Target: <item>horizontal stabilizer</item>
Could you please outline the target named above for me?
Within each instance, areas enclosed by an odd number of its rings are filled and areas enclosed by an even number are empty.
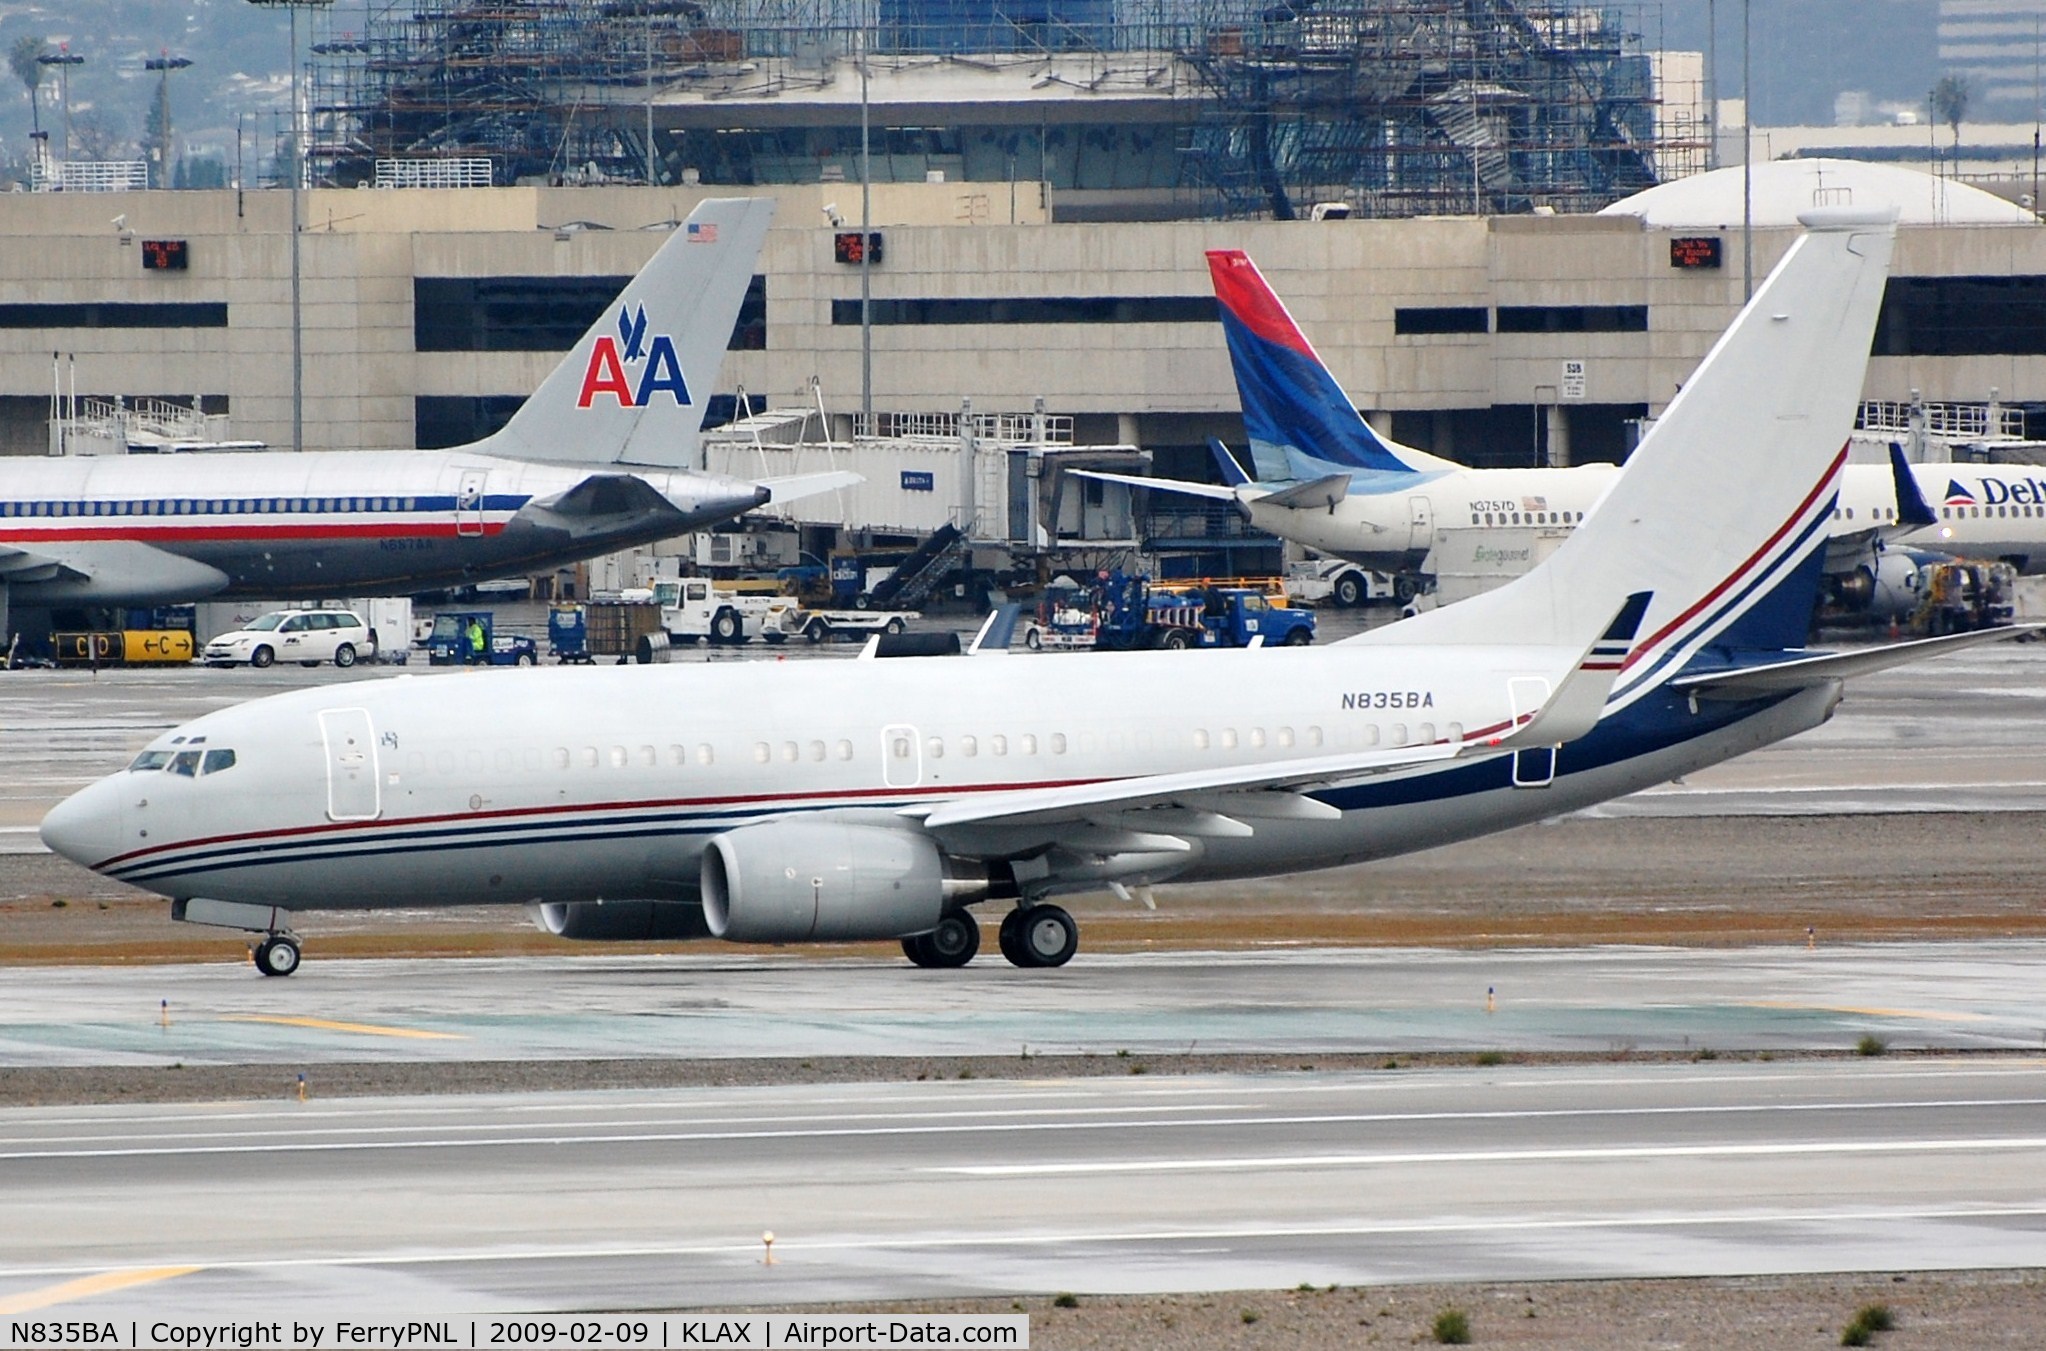
[[[1207,499],[1234,502],[1240,500],[1238,491],[1233,487],[1197,482],[1156,478],[1101,471],[1072,469],[1065,471],[1070,475],[1107,482]]]
[[[862,475],[848,471],[831,471],[809,474],[764,478],[755,481],[769,492],[768,504],[787,502],[827,492],[851,488],[865,481]]]
[[[1004,653],[1009,650],[1022,607],[1014,601],[995,606],[989,613],[968,649],[968,655],[978,656]]]
[[[1258,500],[1294,510],[1318,510],[1331,511],[1348,496],[1351,484],[1351,474],[1339,473],[1274,491]]]
[[[1251,478],[1224,443],[1218,438],[1210,437],[1207,443],[1225,484],[1232,487],[1249,483]]]
[[[1781,692],[1790,692],[1831,681],[1881,671],[1954,650],[2046,631],[2046,623],[2027,623],[1892,644],[1852,652],[1814,655],[1760,665],[1682,675],[1669,682],[1671,687],[1707,697],[1746,698]]]
[[[228,574],[210,565],[136,540],[24,540],[0,547],[0,582],[14,589],[15,602],[42,605],[140,605],[177,604],[217,593],[229,585]]]
[[[1558,745],[1587,735],[1599,721],[1651,599],[1651,593],[1644,591],[1630,595],[1601,635],[1585,650],[1578,664],[1528,722],[1500,741],[1502,747]]]
[[[564,492],[536,501],[534,507],[568,518],[611,518],[636,512],[681,514],[666,496],[635,474],[592,474]]]

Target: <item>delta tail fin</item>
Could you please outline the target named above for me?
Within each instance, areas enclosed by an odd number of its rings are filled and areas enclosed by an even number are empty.
[[[1259,480],[1320,477],[1332,468],[1383,473],[1438,472],[1460,468],[1451,462],[1380,438],[1355,408],[1248,255],[1240,250],[1212,250],[1206,254]]]
[[[1653,593],[1613,697],[1661,683],[1708,645],[1751,651],[1797,645],[1808,626],[1839,477],[1858,402],[1893,243],[1895,213],[1828,207],[1806,213],[1804,233],[1728,328],[1637,448],[1605,500],[1548,560],[1504,587],[1349,640],[1354,642],[1574,645],[1600,630],[1632,593]]]
[[[729,198],[700,202],[504,428],[471,448],[507,458],[569,464],[693,468],[705,403],[714,389],[775,206],[772,199]]]

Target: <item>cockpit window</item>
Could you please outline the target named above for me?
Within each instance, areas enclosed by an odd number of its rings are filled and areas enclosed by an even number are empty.
[[[284,619],[286,612],[280,611],[265,614],[251,621],[245,628],[249,631],[274,631]]]
[[[200,771],[202,775],[210,775],[233,767],[236,762],[236,753],[231,749],[217,748],[205,751],[202,767]]]
[[[168,767],[169,772],[189,777],[195,776],[202,758],[203,752],[194,750],[179,752],[172,759]]]
[[[157,750],[144,750],[129,766],[130,772],[139,772],[160,770],[172,759],[172,752]]]

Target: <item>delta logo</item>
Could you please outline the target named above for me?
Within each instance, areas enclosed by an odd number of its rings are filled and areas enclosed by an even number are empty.
[[[1978,499],[1956,480],[1950,478],[1944,505],[1955,506],[1978,505]]]
[[[666,390],[679,406],[692,403],[672,337],[664,333],[647,336],[648,323],[643,304],[629,313],[620,307],[617,338],[605,333],[597,338],[589,357],[576,407],[589,410],[601,395],[608,395],[622,408],[645,408],[661,392]],[[636,384],[628,373],[628,367],[638,368]]]

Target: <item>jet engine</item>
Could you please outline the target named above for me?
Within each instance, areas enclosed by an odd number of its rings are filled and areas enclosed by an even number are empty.
[[[987,893],[990,881],[983,865],[948,857],[928,837],[895,827],[836,821],[790,820],[743,827],[710,838],[702,858],[700,878],[704,918],[712,935],[734,941],[769,943],[897,938],[927,932],[936,926],[948,903]]]
[[[533,906],[535,922],[545,932],[567,939],[597,941],[632,941],[694,939],[709,936],[702,907],[695,903],[632,900],[554,903]]]

